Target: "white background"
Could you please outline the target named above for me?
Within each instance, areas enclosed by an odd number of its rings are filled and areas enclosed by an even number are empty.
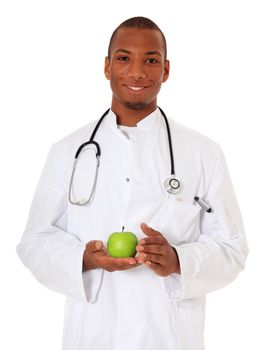
[[[0,10],[0,79],[1,99],[0,103],[1,181],[1,232],[2,238],[0,248],[1,289],[0,308],[0,349],[55,350],[61,348],[64,297],[41,286],[23,266],[16,255],[15,249],[24,230],[32,197],[47,154],[51,144],[77,128],[99,117],[110,106],[111,92],[102,70],[110,35],[117,25],[127,18],[138,15],[149,17],[159,25],[166,35],[171,66],[170,79],[164,85],[159,97],[159,105],[164,108],[168,116],[216,140],[223,147],[244,220],[250,248],[246,269],[235,282],[225,288],[210,294],[208,298],[205,333],[207,350],[257,349],[256,332],[256,270],[257,264],[256,233],[256,184],[257,180],[256,161],[257,142],[255,121],[257,114],[256,100],[257,62],[256,34],[257,30],[255,1],[246,0],[144,1],[94,1],[89,4],[85,1],[30,0],[16,1],[1,1]]]

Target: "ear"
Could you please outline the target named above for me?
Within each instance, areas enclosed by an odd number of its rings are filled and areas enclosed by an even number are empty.
[[[169,60],[166,60],[165,62],[164,69],[163,82],[166,82],[169,76],[170,67],[170,63]]]
[[[106,57],[105,58],[105,65],[104,70],[105,76],[107,80],[110,80],[110,60],[108,56]]]

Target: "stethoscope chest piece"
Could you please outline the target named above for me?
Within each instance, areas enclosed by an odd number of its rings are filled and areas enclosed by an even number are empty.
[[[181,186],[182,188],[180,181],[173,176],[171,177],[166,179],[164,185],[165,190],[169,193],[174,194],[178,194],[181,190]]]

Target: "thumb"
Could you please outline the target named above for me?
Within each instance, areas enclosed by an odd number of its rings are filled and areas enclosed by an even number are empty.
[[[96,241],[95,244],[95,249],[97,250],[101,250],[103,245],[102,241]]]
[[[98,240],[93,240],[89,242],[88,241],[87,248],[90,252],[95,252],[101,250],[103,246],[103,242]]]
[[[140,226],[142,231],[144,231],[142,232],[148,236],[157,236],[161,235],[161,233],[148,226],[146,223],[142,223]]]

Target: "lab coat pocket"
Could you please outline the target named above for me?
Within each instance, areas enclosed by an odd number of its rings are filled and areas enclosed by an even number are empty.
[[[179,308],[186,309],[190,310],[195,311],[203,312],[205,308],[205,296],[203,296],[201,297],[195,298],[183,299],[179,301],[177,301],[177,304]]]
[[[170,244],[178,245],[195,241],[198,239],[200,232],[199,224],[200,222],[200,207],[196,205],[178,201],[174,198],[167,200],[166,205],[167,205],[165,214],[168,226],[166,229],[168,235],[167,240],[171,239]]]

